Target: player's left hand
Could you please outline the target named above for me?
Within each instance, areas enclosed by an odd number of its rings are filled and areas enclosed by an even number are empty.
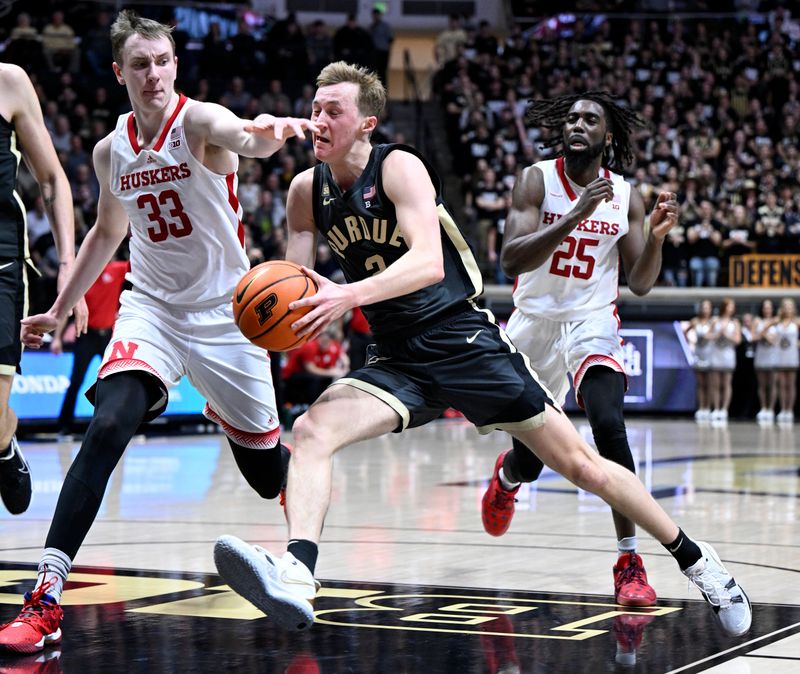
[[[317,133],[319,129],[315,123],[308,119],[288,117],[275,117],[269,114],[262,114],[257,116],[253,122],[245,126],[244,130],[270,140],[283,141],[291,137],[305,138],[305,131]]]
[[[290,310],[306,307],[313,307],[310,312],[292,324],[292,330],[299,336],[311,335],[310,339],[316,338],[330,323],[341,317],[349,310],[355,307],[357,303],[354,294],[347,284],[337,284],[306,267],[302,267],[304,273],[317,283],[318,290],[316,294],[293,302],[289,306]]]
[[[89,310],[84,298],[81,298],[80,300],[73,309],[72,316],[76,332],[76,338],[86,333],[88,329],[88,322]]]
[[[670,230],[678,223],[679,213],[679,207],[676,194],[671,192],[660,192],[656,203],[650,217],[650,235],[662,242]]]

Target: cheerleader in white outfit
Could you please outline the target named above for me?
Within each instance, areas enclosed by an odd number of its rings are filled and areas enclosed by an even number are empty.
[[[763,424],[770,424],[774,421],[778,392],[777,382],[776,363],[778,353],[777,344],[777,333],[775,325],[773,302],[766,298],[761,305],[760,316],[755,319],[753,329],[753,338],[755,345],[754,367],[756,372],[760,405],[760,410],[757,415],[757,422]]]
[[[710,409],[711,401],[709,389],[709,377],[711,350],[711,343],[709,338],[712,328],[713,319],[712,312],[712,303],[708,300],[703,300],[698,310],[698,315],[692,318],[685,329],[685,333],[691,344],[693,338],[694,350],[694,362],[693,367],[695,371],[697,405],[698,409],[695,413],[695,419],[699,421],[706,421],[710,419]]]
[[[798,334],[800,322],[797,317],[795,301],[789,298],[784,298],[781,303],[777,320],[774,325],[776,331],[777,345],[777,354],[775,366],[777,371],[777,384],[780,406],[781,410],[777,417],[777,422],[791,424],[794,420],[794,409],[796,393],[796,379],[799,362],[798,347]]]
[[[711,420],[718,422],[727,422],[729,407],[732,395],[732,381],[733,373],[736,367],[736,347],[741,341],[741,323],[735,316],[736,307],[732,298],[723,298],[720,308],[719,315],[713,322],[709,340],[711,344],[710,369],[710,379],[711,401],[713,409],[711,413]]]

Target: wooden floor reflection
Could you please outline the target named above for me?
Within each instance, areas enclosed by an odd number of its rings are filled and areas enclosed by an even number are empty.
[[[800,456],[795,429],[732,423],[723,428],[701,427],[690,421],[634,419],[628,422],[630,441],[644,484],[690,535],[711,542],[755,602],[753,630],[745,637],[732,640],[720,634],[708,609],[661,546],[640,533],[640,549],[659,599],[657,608],[626,612],[613,604],[611,570],[616,552],[610,513],[604,503],[547,471],[537,485],[521,490],[510,532],[497,540],[482,532],[478,505],[497,454],[508,442],[502,433],[480,436],[463,421],[445,421],[347,449],[336,459],[333,499],[316,568],[324,587],[317,604],[317,626],[304,636],[284,633],[220,584],[210,555],[215,536],[229,532],[280,553],[286,546],[286,526],[281,508],[257,498],[238,473],[224,439],[216,435],[150,437],[133,443],[114,475],[98,519],[81,550],[65,598],[64,640],[60,648],[29,659],[0,656],[0,672],[208,671],[269,672],[598,672],[602,671],[775,673],[800,671]],[[12,618],[35,571],[62,479],[79,445],[31,440],[22,443],[32,469],[35,494],[30,510],[20,518],[1,513],[0,620]],[[576,418],[581,431],[590,439],[588,425]]]

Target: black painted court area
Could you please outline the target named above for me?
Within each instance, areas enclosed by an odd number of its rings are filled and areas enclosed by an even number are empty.
[[[267,618],[249,618],[249,609],[222,588],[220,578],[214,575],[121,571],[77,566],[72,573],[96,575],[96,582],[83,577],[66,588],[77,598],[81,590],[105,588],[103,597],[96,603],[65,607],[63,643],[38,655],[18,656],[0,652],[0,673],[187,672],[265,672],[283,674],[352,673],[472,673],[553,672],[557,673],[640,672],[655,674],[690,666],[685,672],[699,672],[800,631],[800,607],[758,604],[754,608],[754,624],[749,634],[736,640],[725,637],[718,628],[709,609],[702,601],[665,601],[650,609],[627,610],[613,604],[609,597],[425,586],[325,582],[316,603],[317,623],[309,632],[295,633],[276,628]],[[0,564],[5,581],[0,598],[11,601],[30,586],[34,565]],[[115,601],[114,584],[138,583],[140,599]],[[165,579],[203,584],[192,589],[164,593]],[[16,616],[20,603],[0,603],[0,618],[4,622]],[[146,596],[149,581],[153,583],[153,596]],[[229,617],[212,617],[224,609]],[[776,635],[777,631],[792,625],[798,626]]]

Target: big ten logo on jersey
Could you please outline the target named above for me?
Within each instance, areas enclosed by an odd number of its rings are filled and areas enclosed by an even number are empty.
[[[362,197],[366,208],[371,208],[372,204],[372,200],[376,195],[376,187],[374,184],[367,187],[365,187],[362,193]]]
[[[648,329],[629,329],[621,328],[620,337],[624,340],[623,345],[624,366],[628,381],[628,389],[625,395],[625,403],[644,403],[653,399],[653,374],[654,360],[653,350],[654,338],[653,331]]]
[[[170,139],[168,145],[169,149],[175,149],[181,146],[181,140],[182,124],[173,128],[170,133]]]
[[[255,310],[259,325],[263,325],[272,315],[274,309],[278,302],[277,294],[271,293],[256,305]]]

